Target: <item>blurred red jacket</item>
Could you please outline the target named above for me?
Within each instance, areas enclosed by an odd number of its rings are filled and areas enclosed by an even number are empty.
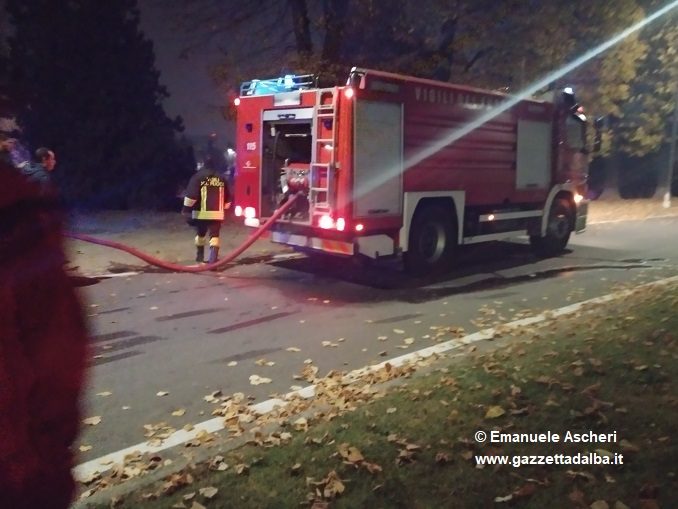
[[[0,508],[48,509],[68,507],[74,491],[74,484],[71,473],[72,459],[70,448],[77,434],[79,425],[79,400],[84,378],[87,348],[87,335],[82,310],[71,283],[63,268],[64,256],[62,246],[59,203],[55,196],[45,196],[37,185],[29,183],[13,166],[0,164]]]

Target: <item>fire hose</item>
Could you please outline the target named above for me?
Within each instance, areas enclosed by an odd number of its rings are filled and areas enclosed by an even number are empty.
[[[187,266],[164,261],[134,248],[118,242],[102,239],[79,233],[69,232],[63,233],[66,237],[112,248],[126,252],[152,265],[174,271],[194,273],[217,270],[222,268],[239,256],[247,249],[279,218],[287,211],[297,198],[298,194],[290,196],[287,202],[275,211],[270,218],[251,235],[248,237],[244,243],[235,249],[225,257],[213,263],[193,266]]]

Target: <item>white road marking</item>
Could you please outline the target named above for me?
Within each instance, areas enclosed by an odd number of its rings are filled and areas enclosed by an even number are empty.
[[[123,277],[127,277],[140,274],[142,272],[133,271],[129,271],[131,272],[111,273],[106,273],[90,275],[86,275],[86,277],[95,278],[108,278]]]
[[[159,445],[154,445],[144,442],[105,455],[78,465],[73,470],[74,476],[78,482],[90,478],[97,473],[102,473],[123,462],[125,456],[132,453],[156,453],[176,446],[196,438],[201,431],[216,432],[225,429],[223,416],[195,424],[191,431],[180,430],[173,433]],[[488,328],[471,334],[384,361],[380,363],[355,370],[347,374],[348,379],[356,380],[368,373],[379,370],[388,363],[396,367],[434,355],[444,353],[472,343],[492,338],[498,332],[498,328]],[[665,285],[678,281],[678,275],[668,278],[640,285],[632,289],[619,291],[542,313],[538,315],[514,321],[500,326],[502,330],[530,325],[573,313],[593,304],[600,304],[630,296],[636,289]],[[288,393],[282,399],[276,398],[261,402],[251,407],[256,413],[265,414],[278,407],[284,407],[287,399],[295,396],[309,399],[315,397],[315,384],[302,389]]]
[[[645,218],[631,219],[605,220],[599,221],[587,222],[587,226],[590,225],[608,224],[612,224],[624,222],[629,222],[644,221],[650,219],[661,219],[674,218],[678,218],[678,215],[673,214],[665,214],[667,215],[651,216]]]

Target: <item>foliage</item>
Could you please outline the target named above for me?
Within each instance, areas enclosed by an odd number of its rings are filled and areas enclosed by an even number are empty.
[[[291,70],[302,72],[324,72],[339,81],[353,65],[375,68],[496,89],[515,91],[559,68],[638,21],[663,4],[655,0],[622,0],[613,3],[578,0],[564,3],[554,0],[433,0],[426,2],[407,0],[380,2],[376,0],[327,0],[323,2],[262,0],[255,5],[247,4],[236,10],[218,9],[223,4],[214,0],[198,0],[179,10],[183,28],[196,34],[196,49],[205,37],[243,40],[248,42],[228,51],[224,64],[214,69],[215,80],[233,90],[239,80],[278,75]],[[575,84],[590,116],[607,116],[614,121],[603,136],[603,155],[616,150],[639,156],[657,150],[666,138],[667,113],[672,109],[669,86],[676,73],[676,40],[678,29],[674,14],[656,22],[640,34],[636,33],[568,75],[556,84]]]
[[[177,185],[189,175],[192,164],[189,148],[179,145],[175,136],[182,128],[180,119],[168,119],[160,102],[169,94],[159,83],[152,44],[139,30],[139,13],[135,0],[123,0],[102,3],[95,0],[70,0],[64,3],[45,0],[7,0],[7,7],[15,32],[10,39],[10,92],[19,106],[19,121],[27,140],[33,147],[48,146],[57,152],[58,164],[55,177],[67,201],[79,205],[112,208],[176,206]]]
[[[662,144],[668,142],[671,115],[676,107],[676,89],[678,82],[678,13],[675,9],[672,14],[655,22],[643,32],[642,36],[649,48],[645,57],[641,62],[639,72],[631,87],[629,101],[624,110],[625,114],[619,126],[620,136],[620,146],[631,155],[640,156],[656,151]],[[657,8],[657,2],[646,2],[650,8]]]

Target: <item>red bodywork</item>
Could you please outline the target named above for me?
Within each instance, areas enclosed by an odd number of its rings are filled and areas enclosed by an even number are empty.
[[[441,140],[474,122],[511,98],[501,93],[371,70],[361,70],[361,79],[352,86],[354,94],[350,97],[343,93],[349,86],[336,87],[337,100],[334,122],[330,127],[318,119],[314,138],[329,138],[335,133],[334,159],[338,169],[334,175],[334,189],[331,214],[334,219],[341,217],[351,226],[360,223],[363,227],[359,233],[348,227],[346,232],[320,231],[314,219],[308,224],[294,224],[294,230],[307,234],[346,239],[375,232],[385,232],[397,243],[397,231],[410,219],[402,212],[379,215],[357,214],[354,197],[356,101],[371,101],[402,105],[402,152],[403,156],[402,193],[418,193],[462,190],[465,194],[464,208],[485,211],[499,211],[513,207],[542,209],[554,185],[567,183],[583,195],[586,178],[587,159],[584,154],[570,148],[566,142],[566,119],[571,113],[548,101],[522,100],[462,136],[447,143]],[[257,217],[261,217],[263,114],[272,110],[309,109],[316,112],[321,96],[316,89],[299,91],[299,104],[275,106],[275,95],[240,96],[237,125],[237,167],[234,203],[243,208],[254,207]],[[551,125],[550,172],[546,186],[517,189],[518,120],[545,123]],[[332,155],[314,147],[317,153],[316,162],[328,162]],[[437,144],[440,149],[424,157],[420,155]]]

